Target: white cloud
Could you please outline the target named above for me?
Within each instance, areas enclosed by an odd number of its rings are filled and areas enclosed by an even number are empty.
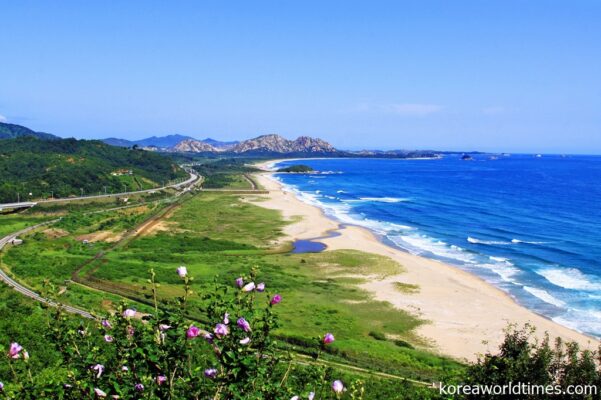
[[[386,106],[385,109],[388,112],[394,113],[399,115],[410,116],[424,116],[440,112],[443,108],[442,106],[433,104],[401,103],[403,104],[391,104]]]
[[[414,116],[421,117],[440,112],[444,107],[439,105],[433,104],[405,103],[379,104],[361,103],[355,106],[353,111],[358,112],[375,112],[400,115],[403,116]]]
[[[506,110],[504,107],[500,106],[490,106],[482,109],[482,113],[486,115],[498,115],[502,114],[506,112]]]
[[[7,118],[4,116],[0,114],[0,122],[7,122]]]

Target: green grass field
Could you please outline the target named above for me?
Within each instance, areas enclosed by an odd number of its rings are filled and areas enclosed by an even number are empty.
[[[388,303],[375,301],[356,286],[372,275],[386,275],[401,272],[403,268],[388,258],[354,251],[335,251],[318,254],[295,254],[271,251],[285,224],[276,211],[266,209],[242,200],[241,196],[218,193],[202,193],[187,201],[163,222],[162,229],[134,240],[107,255],[104,259],[89,266],[83,273],[124,286],[143,296],[149,291],[145,282],[150,268],[156,271],[158,280],[162,282],[161,295],[166,299],[180,294],[179,280],[174,272],[178,265],[186,265],[191,275],[195,277],[194,289],[198,294],[211,290],[214,276],[222,283],[232,283],[235,278],[248,272],[251,267],[258,266],[269,291],[281,293],[285,300],[278,309],[283,323],[277,334],[290,343],[301,345],[328,331],[335,332],[338,339],[333,347],[334,356],[348,360],[360,365],[423,379],[435,378],[457,367],[457,363],[430,353],[421,339],[413,331],[422,322],[407,313],[395,309]],[[202,314],[195,315],[202,320]]]
[[[415,333],[415,328],[423,322],[408,313],[394,309],[389,303],[375,301],[356,285],[374,275],[382,276],[402,272],[402,267],[388,258],[349,250],[307,254],[290,254],[290,246],[280,241],[285,223],[276,211],[263,208],[251,202],[257,196],[203,192],[187,198],[167,213],[165,217],[142,234],[121,243],[108,243],[158,212],[162,206],[136,208],[91,214],[72,212],[52,228],[62,233],[58,235],[42,231],[26,236],[25,244],[9,249],[3,256],[3,267],[20,281],[39,291],[45,280],[70,287],[62,302],[101,312],[112,309],[122,298],[118,294],[143,301],[149,297],[148,272],[154,268],[161,283],[160,296],[166,300],[182,294],[180,281],[174,271],[180,265],[187,265],[190,275],[195,277],[193,288],[197,295],[212,290],[214,280],[231,285],[237,276],[247,274],[251,268],[257,267],[270,295],[278,292],[285,299],[277,308],[282,324],[276,333],[284,347],[294,346],[300,350],[315,337],[331,331],[338,338],[325,358],[371,369],[427,381],[439,379],[462,368],[460,364],[432,353]],[[101,289],[115,292],[110,294],[73,283],[68,284],[72,274],[83,265],[79,276]],[[104,234],[105,239],[83,244],[82,237],[93,237],[100,233]],[[191,300],[192,305],[203,306],[199,295]],[[198,310],[190,316],[201,321],[204,315]],[[100,260],[90,262],[99,252],[107,252]],[[144,305],[138,305],[139,310],[147,309]]]

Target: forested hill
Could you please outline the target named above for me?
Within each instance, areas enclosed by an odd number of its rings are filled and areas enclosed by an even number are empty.
[[[87,195],[103,192],[121,192],[125,187],[128,191],[156,187],[170,180],[188,175],[169,159],[161,155],[141,150],[113,147],[98,141],[92,141],[71,139],[43,140],[29,136],[24,136],[13,139],[0,140],[0,202],[10,202],[17,201],[17,192],[21,200],[47,198],[52,194],[57,197],[79,196],[82,192]]]
[[[36,137],[43,140],[54,140],[59,139],[59,137],[48,133],[34,131],[26,127],[19,125],[0,122],[0,139],[8,139],[26,136],[31,136]]]

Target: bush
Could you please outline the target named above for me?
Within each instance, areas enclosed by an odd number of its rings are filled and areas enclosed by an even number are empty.
[[[375,331],[371,331],[367,334],[375,339],[380,341],[384,341],[388,339],[386,337],[383,333]]]
[[[362,398],[363,386],[358,382],[349,382],[348,391],[344,391],[330,368],[315,364],[307,367],[295,363],[292,354],[280,351],[270,332],[280,324],[274,310],[282,299],[279,295],[267,295],[262,284],[255,286],[256,276],[254,271],[247,277],[238,278],[236,288],[215,284],[215,288],[202,296],[207,305],[200,311],[207,319],[202,324],[192,323],[186,318],[189,298],[194,295],[186,269],[181,267],[177,269],[184,286],[183,295],[161,309],[156,301],[157,285],[153,271],[149,281],[154,299],[154,313],[140,314],[123,303],[115,314],[101,320],[81,321],[67,316],[59,306],[51,321],[45,336],[62,357],[53,375],[38,378],[27,351],[16,343],[11,343],[6,357],[0,358],[0,364],[8,364],[13,376],[13,380],[0,386],[0,399],[88,399],[109,398],[132,399],[273,399],[290,398],[297,394],[307,398],[311,392],[320,394],[321,399],[350,397],[356,399]],[[328,336],[328,340],[318,338],[313,343],[315,361],[333,338]]]

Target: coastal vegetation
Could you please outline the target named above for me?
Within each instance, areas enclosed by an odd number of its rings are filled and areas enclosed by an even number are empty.
[[[187,174],[166,157],[146,151],[113,147],[98,141],[92,141],[69,139],[43,140],[28,136],[12,139],[0,140],[0,202],[12,202],[54,197],[64,197],[137,190],[158,187],[171,180],[186,177]]]
[[[278,169],[277,172],[284,173],[305,173],[312,172],[314,171],[312,167],[305,165],[299,164],[301,165],[293,165],[291,166]]]
[[[193,167],[204,179],[202,187],[212,189],[218,188],[239,189],[249,189],[256,185],[252,180],[249,174],[260,171],[256,168],[248,164],[251,160],[243,158],[225,158],[223,159],[206,159],[201,161],[197,161]]]

